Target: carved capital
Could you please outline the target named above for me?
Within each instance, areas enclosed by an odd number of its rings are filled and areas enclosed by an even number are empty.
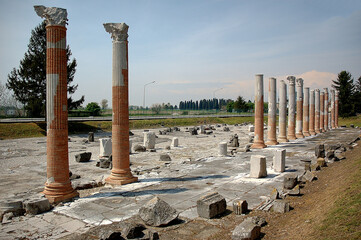
[[[296,84],[298,87],[302,87],[303,85],[303,81],[305,81],[301,78],[297,78],[296,80]]]
[[[287,79],[288,80],[290,85],[295,85],[295,77],[293,76],[288,76]]]
[[[316,94],[317,92],[320,93],[320,89],[315,89]]]
[[[324,88],[325,95],[326,94],[328,94],[328,88]]]
[[[106,31],[107,32],[111,34],[111,38],[115,41],[127,41],[128,37],[128,30],[129,26],[127,24],[123,23],[105,23],[103,24]]]
[[[33,7],[38,16],[45,18],[45,23],[46,21],[47,26],[52,25],[56,25],[65,26],[67,23],[67,10],[62,8],[51,7],[47,7],[40,5],[38,5]]]

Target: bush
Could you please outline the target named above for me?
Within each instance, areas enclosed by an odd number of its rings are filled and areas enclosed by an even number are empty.
[[[99,116],[100,114],[101,109],[99,105],[97,104],[99,103],[93,102],[89,103],[88,103],[86,107],[86,111],[87,111],[91,112],[91,116]]]

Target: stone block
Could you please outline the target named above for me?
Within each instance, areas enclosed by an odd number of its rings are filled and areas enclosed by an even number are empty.
[[[233,210],[236,215],[246,214],[248,211],[248,204],[246,200],[237,199],[233,201]]]
[[[290,210],[290,206],[288,202],[281,200],[275,200],[273,203],[272,211],[273,210],[275,212],[282,213],[289,212]]]
[[[214,192],[203,196],[199,199],[197,201],[197,212],[199,216],[205,218],[210,219],[215,217],[225,212],[226,210],[226,202],[225,198],[216,192]]]
[[[200,134],[205,134],[206,133],[205,130],[206,130],[204,125],[201,125],[200,128]]]
[[[23,202],[18,200],[4,200],[0,202],[0,223],[2,222],[3,218],[3,216],[7,213],[13,213],[13,216],[20,216],[24,214],[25,212],[24,208],[23,207]]]
[[[230,128],[228,127],[223,127],[223,131],[228,132],[230,131]]]
[[[250,132],[254,132],[255,129],[253,125],[252,125],[248,127],[248,131]]]
[[[177,137],[173,137],[172,140],[171,147],[178,147],[179,143],[179,141]]]
[[[89,162],[91,158],[92,153],[90,152],[83,152],[85,153],[76,154],[75,157],[76,162]]]
[[[274,189],[271,191],[270,197],[272,200],[279,199],[279,193],[277,189],[276,188],[272,188]]]
[[[303,179],[306,183],[307,180],[307,182],[311,182],[316,179],[316,177],[314,173],[309,171],[305,171],[307,172],[303,175]]]
[[[121,224],[122,232],[121,230],[121,235],[127,239],[138,239],[144,236],[143,230],[145,230],[145,229],[144,225],[138,223],[130,222],[126,222]]]
[[[144,135],[144,147],[147,149],[154,149],[155,147],[155,139],[156,141],[155,133],[153,132],[145,132]]]
[[[327,167],[327,166],[326,162],[324,158],[318,158],[317,160],[317,164],[321,167]]]
[[[112,153],[112,139],[110,138],[103,138],[99,139],[100,146],[99,151],[99,156],[102,157],[109,157]]]
[[[222,142],[220,143],[219,144],[219,155],[222,156],[226,156],[227,154],[227,142]]]
[[[171,161],[171,157],[167,154],[161,154],[160,157],[160,161]]]
[[[320,157],[324,158],[325,156],[325,149],[324,144],[318,144],[317,146],[316,144],[315,150],[315,154],[316,158],[322,158]]]
[[[253,178],[258,178],[265,177],[267,176],[266,163],[266,157],[261,155],[253,155],[251,156],[250,165],[250,177]]]
[[[253,240],[259,238],[260,234],[260,231],[261,227],[253,223],[252,221],[245,220],[235,228],[232,233],[232,240]]]
[[[145,152],[146,151],[146,147],[143,146],[138,144],[134,146],[133,150],[136,152]]]
[[[176,219],[178,216],[178,212],[167,203],[159,198],[155,197],[149,201],[143,206],[140,208],[139,213],[140,218],[144,221],[146,225],[153,226],[163,226],[168,224],[172,221]]]
[[[23,207],[25,210],[27,214],[35,215],[38,214],[48,211],[52,208],[50,204],[48,199],[44,197],[34,197],[34,198],[26,200],[23,203]]]
[[[112,157],[111,156],[108,158],[100,158],[99,161],[99,167],[102,168],[111,168]]]
[[[284,189],[293,189],[297,184],[297,175],[295,174],[288,174],[284,176],[284,180],[283,185]]]
[[[321,168],[318,163],[314,163],[316,164],[311,164],[310,167],[311,170],[307,170],[310,171],[317,171],[321,170]]]
[[[88,135],[88,142],[94,142],[94,132],[89,132]]]
[[[286,153],[286,149],[278,149],[274,151],[273,164],[273,168],[275,172],[284,172],[285,170],[285,165]]]

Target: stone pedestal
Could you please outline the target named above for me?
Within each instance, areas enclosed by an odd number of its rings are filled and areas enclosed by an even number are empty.
[[[337,91],[335,91],[335,127],[337,128],[339,127],[338,123],[339,107],[339,92]]]
[[[172,140],[171,146],[174,147],[178,147],[179,142],[177,137],[173,137]]]
[[[197,212],[199,216],[203,218],[210,219],[215,217],[225,212],[227,207],[225,198],[216,192],[213,192],[203,196],[199,199],[197,201]]]
[[[273,164],[273,168],[275,172],[284,172],[285,170],[285,165],[286,153],[286,149],[278,149],[274,151]]]
[[[269,145],[276,145],[278,144],[276,136],[276,120],[277,122],[276,115],[277,109],[276,88],[276,79],[274,78],[269,78],[269,82],[268,101],[268,129],[267,140],[266,144]]]
[[[329,107],[328,102],[329,104],[328,99],[329,99],[328,88],[324,88],[324,129],[325,131],[329,130],[328,125],[328,124],[329,119],[328,114]]]
[[[67,13],[66,9],[52,7],[34,6],[35,11],[40,17],[45,18],[46,24],[46,39],[47,43],[46,54],[46,94],[47,134],[47,180],[45,184],[45,188],[43,192],[50,203],[55,203],[68,200],[79,195],[72,187],[69,177],[68,142],[68,118],[67,95],[67,68],[66,45],[66,31]]]
[[[286,134],[286,129],[287,109],[287,96],[286,85],[284,81],[282,80],[280,81],[279,92],[279,129],[278,142],[288,142],[288,140]]]
[[[153,132],[144,132],[144,147],[147,149],[153,149],[155,148],[156,140],[155,133]]]
[[[222,142],[220,143],[219,144],[219,155],[222,156],[226,156],[227,154],[227,142]]]
[[[331,128],[333,129],[337,128],[335,126],[335,90],[331,90]]]
[[[296,118],[296,138],[303,138],[304,136],[302,132],[303,122],[303,80],[302,78],[298,78],[299,79],[296,79],[297,96],[296,105],[297,109],[296,110],[297,113]]]
[[[289,90],[288,117],[288,132],[287,139],[291,140],[295,140],[296,139],[295,130],[295,122],[296,124],[295,115],[295,97],[296,99],[295,92],[295,78],[294,76],[290,76],[286,78],[289,82]]]
[[[105,23],[104,26],[106,32],[110,33],[113,40],[112,85],[112,106],[113,110],[112,129],[112,168],[111,175],[105,180],[107,184],[116,185],[121,185],[131,183],[136,181],[139,179],[133,176],[130,169],[129,152],[129,127],[128,78],[128,26],[124,23]]]
[[[309,129],[309,89],[307,86],[305,89],[304,87],[303,102],[303,134],[305,137],[310,136]]]
[[[112,153],[112,142],[111,138],[102,138],[100,139],[99,140],[100,145],[99,152],[99,157],[109,157]]]
[[[267,176],[266,163],[266,157],[261,155],[253,155],[251,156],[250,165],[250,177],[253,178],[258,178],[265,177]]]
[[[323,132],[325,132],[324,125],[324,92],[321,92],[320,95],[320,130],[321,134]]]
[[[316,134],[315,129],[315,92],[316,91],[312,90],[310,92],[310,100],[309,117],[309,131],[310,135],[314,135]]]
[[[265,148],[266,146],[264,143],[264,108],[263,87],[263,76],[262,74],[258,74],[257,76],[256,74],[256,79],[255,100],[255,133],[254,142],[251,148],[255,148],[256,149],[261,148]]]
[[[319,89],[315,89],[315,133],[320,133],[320,91]]]

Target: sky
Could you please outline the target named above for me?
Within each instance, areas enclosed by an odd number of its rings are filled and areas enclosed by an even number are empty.
[[[255,74],[264,74],[264,93],[267,100],[268,78],[274,77],[279,81],[290,75],[303,78],[305,87],[316,88],[331,87],[331,80],[337,79],[337,74],[343,70],[349,71],[355,79],[361,76],[361,0],[335,0],[256,0],[252,1],[240,0],[111,0],[104,1],[86,0],[57,0],[53,1],[13,0],[0,0],[0,82],[5,84],[7,76],[14,67],[18,68],[19,63],[27,49],[31,32],[42,20],[33,9],[34,5],[65,8],[68,12],[67,41],[78,64],[74,82],[79,85],[73,98],[77,99],[85,94],[85,105],[90,102],[99,102],[103,99],[107,99],[111,106],[112,40],[103,27],[103,23],[114,22],[125,22],[129,27],[129,104],[143,106],[144,85],[156,81],[146,86],[145,106],[159,103],[169,103],[178,105],[180,101],[217,98],[234,99],[240,96],[253,101],[255,89]]]

